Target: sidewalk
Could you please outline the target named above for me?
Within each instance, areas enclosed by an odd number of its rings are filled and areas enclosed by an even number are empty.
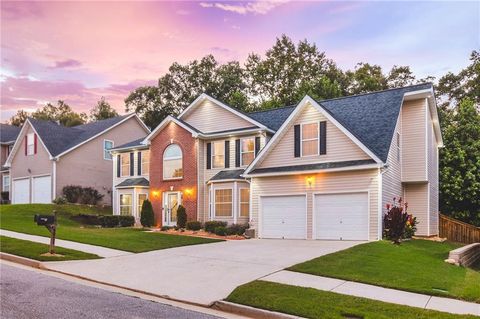
[[[343,280],[324,277],[282,270],[259,279],[260,280],[290,285],[311,288],[343,294],[371,299],[391,303],[434,310],[458,314],[465,314],[480,315],[480,304],[453,299],[426,295],[381,287]]]
[[[55,241],[55,245],[61,247],[80,251],[97,255],[104,258],[114,257],[121,256],[129,255],[133,254],[133,253],[112,249],[99,246],[92,245],[79,243],[71,241],[56,239]],[[32,235],[0,229],[0,235],[35,242],[46,244],[50,244],[50,238],[40,236]]]

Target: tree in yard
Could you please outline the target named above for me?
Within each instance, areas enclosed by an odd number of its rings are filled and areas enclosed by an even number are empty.
[[[480,113],[473,100],[467,98],[463,100],[449,116],[443,130],[443,136],[445,147],[440,150],[440,210],[444,213],[458,219],[475,225],[480,227],[480,117]]]
[[[90,112],[90,118],[93,122],[94,121],[102,120],[118,116],[118,114],[115,109],[112,108],[110,104],[106,101],[104,97],[100,97],[102,98],[97,102],[97,104]]]
[[[16,114],[10,118],[9,123],[11,125],[20,127],[20,125],[21,127],[30,115],[29,114],[29,113],[23,110],[18,110]]]
[[[151,203],[147,198],[142,204],[140,221],[143,227],[152,227],[154,224],[154,213],[153,208]]]
[[[59,100],[56,105],[48,103],[42,108],[32,113],[32,118],[43,120],[59,121],[60,124],[69,127],[78,125],[83,124],[87,122],[87,115],[84,113],[78,113],[74,112],[70,106],[63,101]]]
[[[388,85],[386,76],[383,74],[382,69],[379,65],[372,65],[368,63],[358,63],[353,71],[347,71],[346,74],[349,81],[348,92],[352,94],[358,94],[387,89]]]

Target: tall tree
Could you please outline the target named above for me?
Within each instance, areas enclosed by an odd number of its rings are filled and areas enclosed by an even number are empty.
[[[18,126],[18,127],[22,126],[29,116],[30,116],[29,113],[23,110],[18,110],[16,114],[12,116],[8,122],[11,125]]]
[[[461,220],[480,226],[480,113],[473,100],[467,98],[461,101],[456,110],[448,119],[443,131],[443,135],[445,146],[441,151],[440,156],[440,207],[441,211]]]
[[[388,87],[387,77],[383,74],[381,66],[377,65],[372,65],[368,63],[358,63],[353,71],[347,71],[346,74],[349,81],[348,89],[349,93],[354,94],[368,93],[369,92],[387,89]]]
[[[90,118],[93,122],[94,121],[102,120],[118,116],[118,114],[116,110],[112,108],[110,104],[106,101],[104,97],[100,97],[102,98],[97,102],[97,104],[90,112]]]
[[[155,86],[143,86],[145,87],[140,87],[131,92],[125,100],[126,110],[127,112],[134,111],[140,116],[146,125],[153,129],[155,127],[166,117],[169,115],[173,115],[177,113],[172,104],[166,105],[162,104],[160,96],[159,88]]]
[[[62,100],[58,100],[56,105],[48,103],[42,108],[32,113],[32,118],[44,120],[58,121],[61,125],[68,126],[74,126],[86,123],[88,116],[84,113],[77,113],[73,111],[71,107]]]

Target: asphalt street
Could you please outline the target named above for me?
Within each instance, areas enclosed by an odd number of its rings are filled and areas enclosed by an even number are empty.
[[[46,318],[50,319],[63,318],[152,318],[187,319],[191,318],[200,319],[213,319],[217,317],[156,302],[145,300],[68,281],[36,272],[7,265],[0,264],[0,315],[1,319],[14,318]]]

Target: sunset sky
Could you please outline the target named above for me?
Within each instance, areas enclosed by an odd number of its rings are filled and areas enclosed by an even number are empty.
[[[88,111],[103,95],[120,113],[124,112],[123,100],[131,90],[142,85],[155,83],[174,61],[184,63],[211,53],[221,62],[236,60],[244,61],[250,52],[264,53],[283,32],[296,42],[303,39],[313,42],[344,69],[351,68],[358,62],[371,62],[389,69],[393,64],[410,65],[417,76],[440,76],[449,71],[456,72],[467,65],[470,52],[480,48],[480,2],[298,2],[290,1],[250,2],[209,1],[193,2],[15,2],[1,1],[1,122],[5,121],[19,109],[31,111],[49,101],[64,100],[77,111]]]

